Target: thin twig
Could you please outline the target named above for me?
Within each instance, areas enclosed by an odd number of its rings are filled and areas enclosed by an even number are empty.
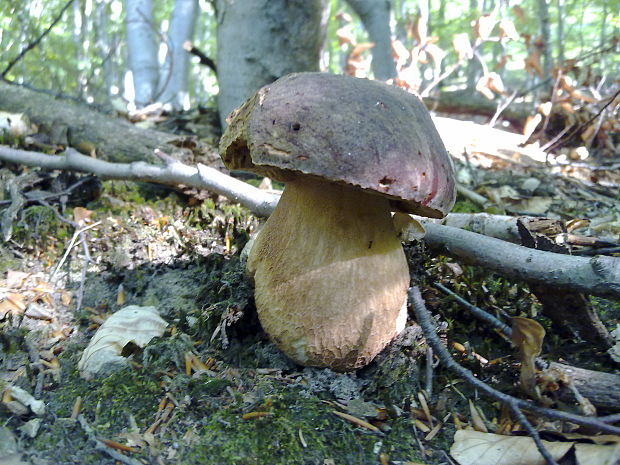
[[[199,58],[199,64],[209,67],[217,77],[217,67],[215,62],[202,51],[194,46],[190,41],[186,41],[183,45],[183,48],[189,53]]]
[[[552,112],[553,106],[555,103],[557,96],[557,92],[559,83],[563,76],[563,72],[560,68],[554,84],[550,101],[551,105],[550,111],[545,115],[545,119],[543,123],[542,129],[540,131],[541,135],[545,133],[549,123]]]
[[[579,424],[611,434],[620,434],[620,427],[611,426],[596,418],[583,416],[539,406],[529,401],[519,399],[496,390],[476,377],[467,369],[458,364],[451,356],[439,339],[431,322],[431,317],[424,303],[418,287],[410,287],[408,295],[416,314],[416,318],[424,333],[428,344],[432,346],[435,354],[445,366],[474,387],[490,397],[508,405],[513,402],[517,408],[535,412],[548,418]]]
[[[60,12],[50,25],[39,37],[29,44],[11,61],[0,75],[0,78],[5,79],[5,77],[12,67],[20,61],[26,54],[30,50],[37,46],[41,41],[53,28],[60,20],[64,13],[73,2],[73,0],[69,0],[63,7]]]
[[[97,438],[92,428],[91,428],[83,414],[79,414],[77,417],[78,422],[91,441],[95,442],[96,448],[114,459],[127,465],[144,465],[141,461],[127,456],[111,448]]]
[[[505,102],[499,104],[494,115],[491,119],[488,124],[489,127],[493,128],[496,124],[497,120],[502,113],[515,99],[518,93],[518,91],[514,91],[510,96]]]
[[[77,233],[84,250],[85,259],[82,268],[80,284],[78,291],[76,307],[76,311],[80,311],[83,298],[85,281],[88,264],[92,262],[88,248],[86,236],[83,231]],[[79,229],[79,225],[76,223],[64,217],[52,206],[43,200],[39,200],[38,203],[51,209],[52,211],[59,220],[71,226],[76,229]],[[54,273],[54,274],[58,271],[58,267]],[[72,249],[68,249],[69,252]]]
[[[570,141],[577,135],[583,131],[583,129],[589,125],[595,119],[610,105],[611,105],[620,94],[620,89],[615,94],[611,96],[605,105],[593,116],[583,123],[578,126],[565,137],[559,140],[549,147],[548,148],[549,150],[556,149],[563,146]]]
[[[80,234],[101,224],[101,220],[86,226],[76,231],[73,236],[61,260],[51,276],[52,280],[63,265],[68,255],[74,246],[78,237],[80,236]]]
[[[28,197],[27,191],[24,195],[25,199],[25,205],[28,205],[32,203],[40,203],[49,201],[67,195],[71,194],[73,190],[85,183],[95,178],[92,176],[88,176],[79,180],[70,186],[63,190],[59,192],[49,193],[41,197],[33,198],[35,197]],[[10,199],[5,201],[0,201],[0,207],[11,203]]]
[[[425,383],[425,390],[428,396],[429,401],[431,401],[433,397],[433,388],[432,390],[433,384],[433,352],[432,348],[429,344],[426,349],[426,363],[425,372],[426,376]]]
[[[489,313],[478,307],[472,304],[457,294],[452,291],[441,283],[436,282],[432,285],[442,292],[452,297],[463,307],[470,311],[475,317],[488,323],[492,326],[496,328],[504,334],[510,339],[512,338],[512,330],[511,328]]]

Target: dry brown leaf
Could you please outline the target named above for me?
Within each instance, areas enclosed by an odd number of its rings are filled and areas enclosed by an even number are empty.
[[[515,15],[520,21],[524,22],[526,21],[526,17],[524,11],[520,6],[516,5],[512,7],[512,10]]]
[[[428,43],[425,47],[426,53],[430,56],[433,61],[435,68],[439,68],[443,60],[447,54],[443,49],[433,43]]]
[[[458,430],[455,435],[454,442],[450,450],[451,456],[461,465],[545,465],[546,461],[537,449],[532,438],[520,436],[505,436],[468,430]],[[574,448],[577,465],[609,465],[616,464],[620,455],[620,448],[619,444],[609,445],[586,444],[571,442],[559,442],[543,441],[544,445],[555,460],[559,462]]]
[[[499,71],[503,69],[506,65],[508,61],[509,58],[511,58],[511,55],[502,55],[498,61],[495,65],[494,69],[497,71]]]
[[[508,38],[510,40],[517,41],[520,37],[513,22],[508,19],[501,19],[499,23],[500,39],[504,38]]]
[[[417,44],[424,44],[427,40],[427,23],[426,18],[418,14],[416,16],[410,32]]]
[[[82,207],[75,207],[73,213],[73,221],[81,227],[91,222],[91,217],[94,212]]]
[[[485,424],[484,420],[481,415],[479,411],[470,399],[469,404],[470,413],[472,421],[472,426],[476,431],[485,433],[488,431]]]
[[[551,112],[553,103],[550,101],[542,103],[538,106],[538,110],[542,115],[546,116],[549,116]]]
[[[595,124],[591,124],[581,133],[580,138],[585,142],[589,141],[594,136],[596,131],[597,131],[597,125]]]
[[[10,313],[13,315],[18,315],[22,313],[26,308],[26,297],[20,294],[12,292],[7,292],[5,293],[0,293],[0,319],[4,319],[7,314]]]
[[[592,97],[585,94],[578,90],[574,90],[571,94],[572,97],[583,102],[590,103],[595,103],[596,99]]]
[[[505,90],[503,82],[499,74],[494,72],[490,72],[487,76],[489,89],[498,94],[504,94]]]
[[[392,55],[396,60],[396,64],[397,68],[401,68],[408,62],[411,57],[411,53],[410,52],[401,41],[397,40],[393,40],[391,44]]]
[[[493,99],[495,93],[503,95],[504,93],[505,95],[503,82],[501,78],[497,73],[493,72],[489,72],[480,78],[476,85],[476,90],[480,92],[489,99]]]
[[[346,44],[354,45],[355,41],[351,25],[346,25],[336,30],[336,36],[338,39],[339,46]]]
[[[404,68],[399,72],[398,85],[406,89],[411,90],[417,91],[421,83],[421,78],[419,68],[415,62],[405,68]]]
[[[538,113],[535,115],[527,117],[523,130],[524,139],[526,140],[529,139],[536,129],[538,125],[542,122],[542,115]]]
[[[487,76],[482,76],[478,81],[476,85],[475,89],[483,95],[488,99],[491,100],[493,99],[495,95],[492,90],[488,87],[488,81]]]
[[[540,77],[543,77],[543,72],[540,60],[540,54],[538,50],[534,49],[528,55],[524,62],[526,71],[530,74],[536,74]]]
[[[490,14],[485,14],[476,20],[474,24],[474,31],[475,37],[479,38],[484,41],[484,40],[488,40],[491,36],[492,31],[497,23],[497,20]]]
[[[8,270],[6,279],[5,283],[7,288],[17,289],[21,288],[25,283],[28,278],[33,274],[31,273],[22,272],[18,271]]]
[[[453,37],[452,44],[458,56],[458,61],[460,62],[466,59],[471,59],[473,56],[473,49],[470,42],[469,37],[467,33],[461,33],[457,34]]]
[[[359,57],[362,53],[374,47],[374,43],[370,42],[368,43],[361,43],[356,45],[350,53],[349,55],[349,59],[355,58]]]
[[[536,383],[536,377],[535,358],[540,355],[542,348],[542,344],[545,334],[544,328],[536,321],[528,318],[518,317],[512,318],[512,341],[518,348],[520,353],[521,363],[520,380],[522,389],[535,398],[540,398]]]

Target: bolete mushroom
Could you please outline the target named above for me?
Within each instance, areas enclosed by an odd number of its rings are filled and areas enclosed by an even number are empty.
[[[220,154],[227,168],[253,171],[285,183],[284,192],[276,208],[257,237],[247,263],[248,273],[254,278],[256,307],[262,327],[281,350],[299,364],[347,371],[366,365],[404,328],[406,320],[406,295],[410,280],[406,258],[392,222],[391,209],[437,218],[445,216],[455,202],[455,185],[451,162],[426,108],[416,97],[398,88],[374,81],[320,73],[300,73],[286,76],[262,88],[229,117],[230,124],[220,142]]]

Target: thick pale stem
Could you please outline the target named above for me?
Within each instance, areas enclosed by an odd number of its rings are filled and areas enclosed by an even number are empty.
[[[387,200],[348,186],[322,182],[316,179],[300,178],[286,184],[284,194],[256,240],[248,261],[248,272],[254,276],[257,311],[263,328],[280,348],[290,357],[299,363],[312,366],[326,366],[339,370],[350,370],[368,364],[404,326],[406,318],[406,293],[409,282],[409,273],[403,250],[394,230]]]

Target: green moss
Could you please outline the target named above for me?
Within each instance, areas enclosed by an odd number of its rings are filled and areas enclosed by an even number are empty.
[[[58,219],[51,208],[36,205],[25,208],[19,220],[14,221],[12,237],[15,241],[21,243],[24,249],[42,251],[46,257],[41,261],[54,261],[62,254],[65,244],[72,235],[72,227]]]
[[[615,330],[615,321],[620,321],[620,301],[615,301],[598,297],[592,296],[590,298],[594,309],[600,316],[602,321],[606,322],[609,330]]]
[[[16,269],[19,265],[19,261],[15,255],[10,252],[7,248],[0,244],[0,275],[6,273],[6,271]]]
[[[228,259],[221,255],[211,253],[201,264],[204,270],[202,276],[205,284],[197,300],[206,304],[204,309],[199,316],[199,334],[203,337],[210,338],[216,328],[221,322],[227,313],[232,319],[234,312],[240,319],[253,296],[253,289],[244,274],[244,269],[237,256]]]
[[[465,199],[466,200],[458,200],[455,204],[452,210],[453,213],[475,213],[480,212],[480,207],[469,200]]]
[[[400,417],[389,422],[391,430],[388,434],[376,433],[357,427],[336,416],[331,406],[314,397],[305,397],[299,388],[272,386],[272,391],[266,396],[261,404],[250,409],[238,405],[212,412],[205,419],[196,443],[181,452],[179,463],[186,465],[212,463],[236,465],[260,465],[264,464],[277,465],[313,464],[322,463],[326,459],[332,459],[339,464],[377,464],[379,452],[386,453],[393,461],[420,460],[419,449],[414,438],[411,419]],[[252,412],[267,412],[266,416],[244,420],[242,414]]]
[[[77,422],[68,420],[78,395],[82,398],[81,413],[92,428],[96,436],[123,442],[119,435],[129,429],[129,415],[133,416],[138,426],[142,431],[154,422],[159,402],[163,393],[158,381],[151,372],[145,370],[139,371],[124,369],[105,378],[88,381],[81,379],[76,368],[76,359],[80,350],[78,346],[70,346],[61,357],[63,369],[62,383],[46,395],[47,411],[40,434],[33,440],[32,447],[40,454],[59,463],[103,463],[103,455],[95,450],[94,445]]]

